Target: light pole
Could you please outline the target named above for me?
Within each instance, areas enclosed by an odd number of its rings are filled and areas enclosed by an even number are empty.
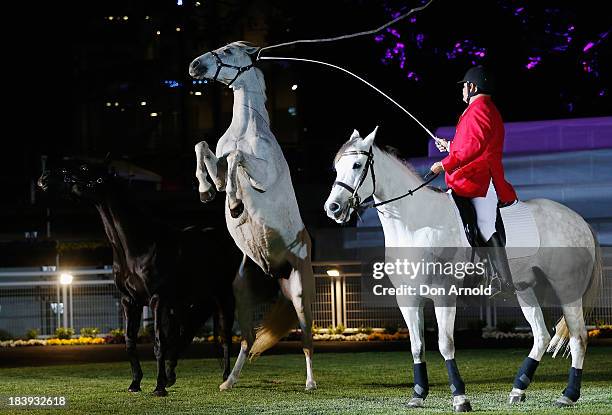
[[[326,271],[327,275],[332,278],[331,284],[333,288],[332,295],[332,312],[333,322],[334,326],[345,325],[345,294],[344,279],[338,269],[332,268]]]
[[[68,316],[66,312],[68,305],[68,286],[70,286],[70,302],[72,303],[72,286],[71,285],[73,281],[73,275],[69,273],[60,273],[60,283],[62,286],[63,322],[63,327],[66,328],[68,327]],[[72,305],[70,303],[70,312],[71,316],[70,321],[72,328]]]

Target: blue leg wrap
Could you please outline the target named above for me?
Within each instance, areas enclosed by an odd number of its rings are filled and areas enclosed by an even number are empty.
[[[465,385],[460,375],[455,359],[451,359],[445,361],[447,368],[449,380],[450,388],[453,396],[460,395],[465,395]]]
[[[413,365],[414,383],[414,392],[413,397],[425,399],[428,395],[429,387],[426,363],[422,362],[423,363],[416,363]]]
[[[513,383],[513,387],[518,389],[525,390],[533,380],[534,374],[540,362],[529,357],[527,357],[524,361],[517,374]]]
[[[563,391],[563,395],[569,398],[574,402],[578,400],[580,396],[581,383],[582,377],[582,369],[577,369],[571,366],[569,374],[569,379],[567,388]]]

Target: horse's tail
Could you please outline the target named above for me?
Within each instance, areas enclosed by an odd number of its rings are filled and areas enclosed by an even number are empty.
[[[592,272],[588,287],[583,296],[583,314],[585,322],[589,318],[592,312],[594,303],[596,301],[603,283],[603,262],[601,254],[601,248],[596,235],[592,228],[589,226],[591,232],[594,240],[595,258]],[[552,358],[556,357],[557,353],[565,347],[564,355],[569,352],[569,343],[570,333],[566,323],[565,317],[561,317],[555,328],[555,334],[548,347],[547,352],[552,352]]]
[[[266,314],[262,324],[257,330],[255,340],[249,354],[250,360],[254,360],[262,353],[272,347],[291,330],[297,326],[298,322],[296,313],[292,303],[281,295],[278,300]]]

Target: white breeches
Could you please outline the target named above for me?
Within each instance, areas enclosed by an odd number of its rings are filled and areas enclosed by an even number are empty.
[[[493,184],[491,179],[489,186],[488,191],[485,197],[478,197],[470,199],[476,211],[478,230],[485,241],[488,241],[496,230],[495,226],[497,211],[498,198]]]

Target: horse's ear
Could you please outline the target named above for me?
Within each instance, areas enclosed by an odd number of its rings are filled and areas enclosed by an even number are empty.
[[[244,41],[239,41],[234,43],[236,45],[243,49],[247,54],[251,55],[256,54],[259,50],[261,48],[252,43]]]
[[[371,146],[373,143],[376,136],[377,130],[378,130],[378,126],[376,126],[374,130],[366,137],[363,140],[363,141],[367,146]]]
[[[360,137],[360,132],[359,134],[358,130],[354,129],[354,130],[350,138],[351,139],[355,139]]]

